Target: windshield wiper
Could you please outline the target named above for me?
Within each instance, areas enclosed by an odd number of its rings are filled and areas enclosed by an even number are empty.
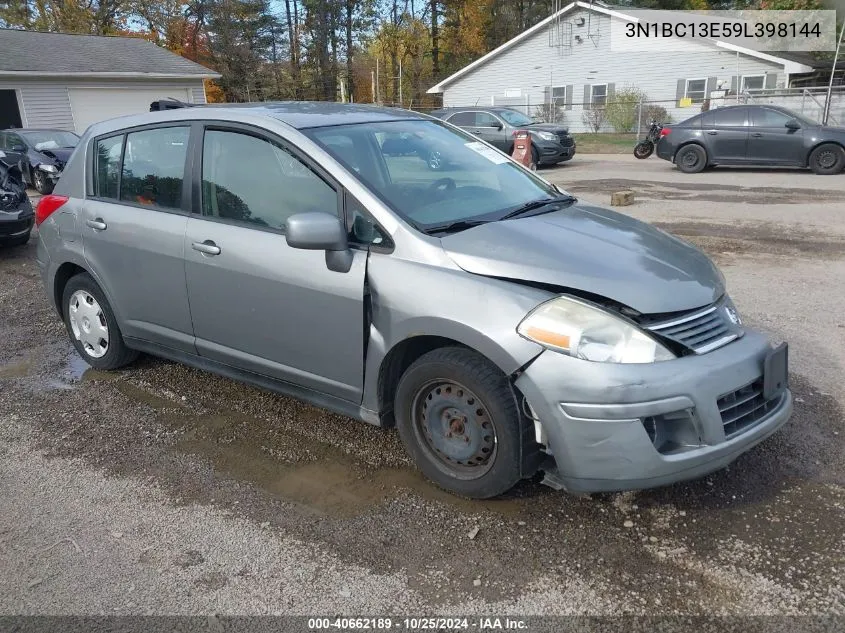
[[[473,221],[465,220],[461,220],[453,222],[425,228],[424,232],[427,234],[444,233],[453,233],[469,229],[489,222],[489,220],[477,220]]]
[[[573,196],[563,195],[552,198],[544,198],[531,201],[509,212],[498,219],[500,221],[514,218],[539,209],[559,203],[566,203],[573,204],[577,199]],[[550,208],[547,212],[555,211],[558,208]]]

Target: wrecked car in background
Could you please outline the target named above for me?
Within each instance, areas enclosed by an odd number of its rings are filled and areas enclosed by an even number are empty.
[[[22,177],[17,167],[10,167],[2,163],[3,152],[0,150],[0,246],[19,246],[27,243],[34,223],[34,213],[23,184]]]
[[[295,102],[172,109],[98,123],[89,128],[53,194],[41,198],[36,214],[39,226],[38,261],[46,291],[79,354],[93,367],[106,371],[130,364],[141,351],[162,356],[282,393],[373,424],[397,427],[404,445],[424,474],[443,488],[474,499],[497,496],[542,470],[548,485],[583,492],[646,488],[697,477],[721,468],[780,428],[792,414],[792,397],[787,385],[787,348],[744,326],[715,265],[695,247],[644,222],[579,200],[533,174],[490,145],[445,122],[407,111],[348,104]],[[413,138],[414,152],[388,146],[386,140]],[[440,152],[439,169],[430,168],[430,151]]]
[[[61,130],[31,129],[13,129],[0,132],[0,149],[5,155],[0,161],[10,166],[16,166],[20,171],[26,185],[33,187],[41,194],[46,194],[52,191],[62,172],[66,163],[73,152],[79,140],[78,136],[71,132]]]

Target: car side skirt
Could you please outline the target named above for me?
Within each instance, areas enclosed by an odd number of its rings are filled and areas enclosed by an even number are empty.
[[[128,347],[151,355],[182,363],[189,366],[223,376],[230,379],[242,382],[308,403],[354,419],[381,427],[381,421],[378,414],[363,407],[356,403],[347,401],[337,397],[263,375],[233,367],[224,363],[133,337],[123,337]]]

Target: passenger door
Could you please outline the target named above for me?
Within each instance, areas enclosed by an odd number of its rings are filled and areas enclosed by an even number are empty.
[[[83,203],[79,220],[85,257],[121,320],[124,335],[189,352],[195,352],[185,281],[183,246],[189,210],[184,174],[188,157],[190,126],[182,124],[151,128],[95,139],[92,144],[90,193]]]
[[[491,113],[485,112],[477,112],[475,126],[472,133],[488,143],[504,151],[508,150],[511,139],[507,137],[506,129],[504,123]]]
[[[354,250],[352,268],[346,273],[333,272],[326,267],[326,252],[289,248],[283,231],[288,217],[296,213],[311,211],[341,214],[340,189],[282,142],[246,127],[207,126],[194,173],[201,195],[200,214],[189,219],[185,243],[187,284],[198,353],[210,359],[360,404],[363,383],[365,250]]]
[[[749,133],[748,120],[748,107],[729,107],[724,109],[720,108],[706,113],[701,118],[702,130],[710,160],[714,162],[738,163],[745,162],[746,158]]]
[[[787,128],[786,123],[793,119],[785,113],[769,108],[750,108],[752,118],[747,155],[750,162],[770,162],[788,165],[803,165],[806,159],[806,152],[804,148],[804,133],[802,129]]]

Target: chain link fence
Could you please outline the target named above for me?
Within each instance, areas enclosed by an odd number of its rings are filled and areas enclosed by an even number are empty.
[[[554,123],[568,128],[571,133],[622,133],[642,135],[646,132],[652,119],[664,124],[681,122],[703,111],[741,104],[774,105],[787,108],[813,121],[821,122],[824,116],[827,88],[767,89],[748,91],[738,94],[728,94],[708,99],[686,100],[671,99],[643,100],[618,102],[611,99],[603,102],[583,103],[566,102],[562,99],[535,103],[523,100],[489,98],[472,103],[450,104],[449,108],[457,107],[468,110],[506,107],[517,111],[537,122]],[[831,97],[828,125],[845,126],[845,87],[834,87]],[[417,111],[430,113],[441,108],[412,107]]]

